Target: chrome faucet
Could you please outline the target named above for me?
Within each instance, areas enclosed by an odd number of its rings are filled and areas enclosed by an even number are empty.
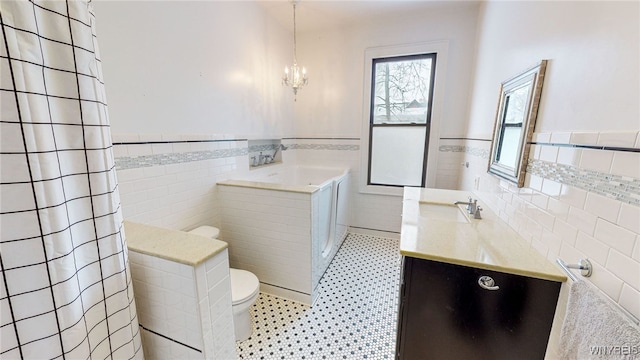
[[[276,155],[279,150],[283,150],[283,151],[288,149],[288,147],[287,147],[282,144],[280,144],[275,150],[273,155],[271,157],[273,161],[275,161]]]
[[[456,205],[467,205],[467,210],[469,214],[475,214],[477,211],[477,199],[473,200],[472,199],[470,196],[468,199],[468,202],[462,201],[457,201],[453,204]]]
[[[474,215],[474,219],[482,219],[481,215],[481,211],[484,209],[480,206],[477,206],[476,209],[475,213],[472,215]]]
[[[263,155],[262,152],[260,152],[258,158],[258,164],[261,165],[268,164],[268,161],[269,155]]]

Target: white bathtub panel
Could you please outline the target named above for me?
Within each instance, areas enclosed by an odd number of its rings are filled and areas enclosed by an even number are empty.
[[[285,230],[286,224],[274,221],[270,221],[256,220],[252,221],[250,225],[246,226],[246,219],[240,217],[232,219],[227,222],[226,220],[223,224],[245,230],[249,234],[253,236],[263,236],[278,239]],[[260,213],[254,213],[254,216],[260,216]]]
[[[309,210],[309,203],[308,199],[298,199],[286,197],[271,197],[267,196],[264,200],[263,202],[255,202],[250,200],[245,206],[250,205],[249,209],[266,213],[273,213],[280,214],[280,212],[274,211],[274,208],[281,210],[286,209]],[[272,194],[278,194],[278,191],[271,191]]]
[[[310,216],[308,211],[278,207],[268,207],[269,211],[265,212],[253,211],[234,208],[225,210],[227,219],[234,221],[233,219],[239,219],[244,220],[251,217],[255,219],[253,223],[254,227],[263,227],[263,223],[281,225],[293,225],[310,226]]]
[[[241,221],[231,221],[222,223],[227,228],[223,233],[222,239],[229,243],[241,240],[245,240],[252,244],[268,247],[286,248],[291,244],[300,244],[305,241],[310,242],[311,238],[309,233],[294,233],[286,231],[288,228],[282,224],[278,230],[269,230],[251,226],[243,226]],[[310,249],[311,244],[307,244],[307,249]],[[262,240],[255,240],[257,239],[264,239]]]
[[[240,257],[254,257],[260,259],[267,258],[282,261],[300,266],[304,266],[307,259],[310,255],[310,250],[309,248],[303,249],[308,255],[300,254],[300,251],[296,251],[288,247],[275,248],[276,251],[264,251],[263,246],[257,246],[257,243],[250,239],[246,240],[239,239],[234,242],[234,249],[231,249],[230,254],[230,263],[233,268],[233,260]]]
[[[230,252],[230,261],[231,267],[236,267],[238,262],[260,265],[266,269],[270,269],[274,271],[284,267],[294,269],[294,273],[297,276],[305,273],[309,267],[309,257],[304,257],[299,254],[292,251],[280,250],[273,252],[266,252],[262,251],[255,246],[249,248],[238,244],[237,249]],[[266,279],[269,273],[261,273],[262,277],[257,275],[260,280]]]
[[[272,213],[273,211],[272,207],[303,210],[308,210],[310,203],[307,199],[296,199],[273,196],[273,197],[268,196],[249,195],[245,194],[229,193],[221,191],[224,209],[231,208],[237,208],[268,213]],[[269,191],[269,193],[277,195],[279,191]],[[226,186],[222,186],[221,189],[227,188]]]
[[[273,223],[286,224],[297,224],[302,223],[305,221],[310,221],[310,211],[307,209],[294,209],[275,206],[264,206],[262,211],[255,211],[261,207],[257,205],[256,209],[245,209],[231,208],[225,210],[225,220],[230,221],[233,219],[240,219],[246,223],[253,224],[257,221],[265,221]],[[249,218],[254,219],[252,222],[246,222]]]
[[[310,238],[307,236],[292,236],[285,234],[280,234],[280,237],[270,237],[258,235],[251,235],[243,230],[244,231],[230,233],[228,230],[224,235],[228,238],[234,238],[234,247],[244,247],[250,249],[254,249],[263,247],[273,249],[279,253],[284,250],[287,250],[297,254],[309,252],[311,247],[310,242]],[[257,233],[260,229],[256,229]]]
[[[221,234],[221,239],[229,243],[229,257],[231,266],[253,271],[262,283],[309,294],[307,302],[310,302],[312,290],[318,282],[335,251],[330,252],[326,259],[317,259],[322,250],[317,246],[319,230],[316,217],[320,206],[317,202],[318,191],[311,194],[279,191],[257,188],[249,188],[223,185],[218,187],[220,198],[223,204]],[[328,178],[308,174],[300,177],[297,181],[316,181],[331,186]],[[346,197],[351,198],[348,189]],[[335,225],[330,231],[334,233]],[[343,239],[338,239],[337,244]]]
[[[284,226],[285,232],[289,234],[298,235],[302,235],[309,234],[309,228],[306,226],[300,226],[296,224],[290,224]]]
[[[287,253],[280,255],[269,252],[259,251],[238,246],[236,252],[234,248],[230,253],[230,263],[232,267],[243,269],[253,272],[258,278],[262,282],[310,294],[311,290],[310,278],[311,280],[310,257],[301,257],[300,254],[291,253]]]
[[[253,239],[265,239],[263,243],[258,243],[265,246],[272,246],[280,243],[286,246],[293,244],[300,244],[305,241],[309,242],[311,240],[310,233],[304,233],[300,231],[294,232],[289,232],[288,226],[282,225],[277,230],[269,230],[251,226],[242,226],[242,222],[232,222],[234,221],[222,223],[227,226],[227,229],[224,233],[224,241],[231,241],[243,239],[249,241],[256,241]],[[307,249],[311,249],[311,244],[305,244]]]
[[[244,269],[260,275],[256,275],[261,282],[309,294],[311,293],[311,286],[310,281],[311,275],[309,266],[310,260],[308,257],[305,262],[290,262],[291,258],[281,257],[258,256],[254,253],[246,256],[230,257],[232,267],[237,268]]]

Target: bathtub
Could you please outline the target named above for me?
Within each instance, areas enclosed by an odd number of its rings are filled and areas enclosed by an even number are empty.
[[[222,203],[221,214],[221,239],[229,244],[230,266],[251,271],[260,279],[262,291],[311,305],[317,297],[317,289],[320,279],[347,235],[349,208],[349,169],[297,166],[293,167],[274,167],[273,171],[264,171],[259,175],[248,176],[242,179],[231,179],[216,183]]]

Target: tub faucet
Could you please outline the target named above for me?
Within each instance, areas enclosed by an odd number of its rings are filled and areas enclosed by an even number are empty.
[[[272,161],[275,161],[276,155],[279,150],[283,150],[283,151],[288,149],[288,147],[287,147],[282,144],[281,144],[275,149],[274,154],[270,157],[274,160]]]

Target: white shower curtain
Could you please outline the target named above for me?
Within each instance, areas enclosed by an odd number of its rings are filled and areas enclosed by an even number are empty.
[[[86,1],[23,1],[1,0],[0,5],[1,38],[0,49],[0,269],[0,359],[122,359],[143,358],[130,275],[115,171],[99,53],[96,44],[94,15]]]

